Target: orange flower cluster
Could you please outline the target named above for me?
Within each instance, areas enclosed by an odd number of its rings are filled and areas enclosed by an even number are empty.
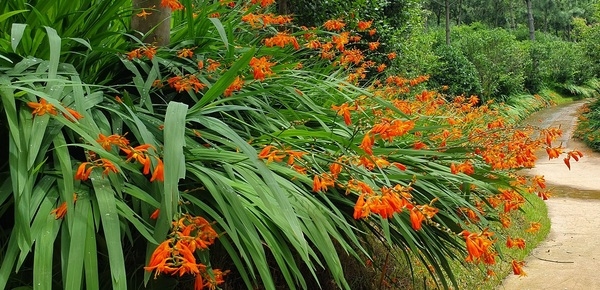
[[[197,93],[202,90],[207,86],[200,81],[194,74],[189,74],[185,76],[175,76],[168,79],[167,82],[171,88],[173,88],[180,93],[186,91],[193,90]]]
[[[526,244],[524,239],[520,238],[512,239],[509,235],[507,238],[506,244],[507,248],[514,248],[525,249]]]
[[[537,222],[531,222],[529,228],[525,230],[525,232],[532,233],[534,233],[540,230],[541,228],[541,223]]]
[[[177,52],[177,56],[181,58],[192,58],[194,54],[194,48],[183,48]]]
[[[341,20],[335,19],[337,20],[329,20],[324,23],[323,26],[326,30],[333,31],[338,31],[342,30],[345,26],[346,24]]]
[[[265,39],[264,42],[267,47],[271,47],[276,46],[283,48],[287,45],[290,44],[297,50],[301,48],[295,36],[293,36],[286,32],[280,32],[275,35],[275,36],[268,38]]]
[[[256,28],[263,28],[267,26],[274,25],[282,25],[287,24],[292,22],[293,18],[289,16],[282,15],[266,14],[257,14],[249,13],[241,17],[241,21],[248,23],[251,27]]]
[[[295,161],[300,161],[305,154],[308,153],[304,152],[287,149],[287,150],[274,149],[274,145],[269,145],[264,148],[261,151],[257,156],[261,159],[266,159],[268,163],[275,161],[276,162],[281,162],[284,158],[288,157],[287,164],[292,166],[295,165]]]
[[[188,274],[195,276],[195,289],[198,290],[206,288],[213,289],[218,285],[224,282],[223,277],[228,271],[224,272],[218,269],[213,269],[212,273],[208,273],[206,264],[198,263],[194,254],[198,250],[206,250],[209,246],[213,244],[218,235],[207,220],[201,217],[193,217],[189,215],[183,215],[185,216],[173,223],[173,229],[170,237],[159,245],[154,251],[147,266],[143,268],[147,271],[155,273],[155,278],[162,273],[172,275],[182,276]]]
[[[134,147],[129,145],[130,141],[124,137],[126,136],[115,134],[107,136],[100,133],[98,138],[96,141],[106,150],[111,150],[112,146],[116,146],[126,154],[127,162],[134,160],[139,162],[143,167],[143,174],[150,174],[151,157],[147,150],[151,148],[155,150],[153,146],[148,144],[145,144]],[[86,180],[94,167],[100,167],[92,162],[85,162],[80,165],[76,178],[82,180]],[[164,181],[164,165],[161,159],[153,155],[157,162],[150,180],[152,182],[156,180],[160,181]],[[102,162],[101,166],[105,167],[104,174],[106,175],[110,171],[117,172],[116,167],[109,161],[101,158],[93,162],[103,161]],[[90,167],[86,169],[87,165],[93,165]]]
[[[56,109],[52,104],[48,103],[47,102],[44,98],[40,99],[39,103],[33,102],[28,102],[27,105],[31,108],[33,108],[32,115],[42,116],[46,114],[47,113],[53,115],[57,115],[57,113]]]
[[[315,175],[313,179],[313,192],[320,192],[327,191],[328,187],[332,187],[335,186],[335,176],[332,175],[327,173],[324,173],[320,175]]]
[[[358,191],[360,194],[354,208],[353,218],[358,219],[362,219],[366,218],[371,214],[375,214],[379,215],[383,218],[390,218],[396,213],[400,213],[407,208],[412,228],[416,231],[421,230],[423,222],[427,219],[432,219],[438,213],[438,209],[430,205],[416,205],[411,202],[412,196],[410,192],[411,188],[397,185],[392,188],[384,187],[381,188],[381,194],[377,194],[369,185],[363,182],[352,179],[347,184],[347,191]]]
[[[497,255],[492,246],[494,242],[491,238],[494,234],[486,229],[480,233],[472,233],[467,230],[463,230],[461,233],[466,242],[466,248],[468,256],[466,257],[465,261],[474,263],[481,262],[487,265],[491,265],[495,264],[495,258]]]
[[[468,160],[458,165],[454,164],[456,163],[451,163],[450,167],[451,171],[452,175],[453,174],[463,173],[469,175],[474,174],[474,168],[472,163]]]
[[[372,20],[370,21],[359,21],[357,25],[358,32],[359,31],[364,31],[368,30],[371,26],[373,21]]]
[[[174,11],[181,10],[183,10],[185,7],[177,0],[161,0],[161,6],[167,8],[169,8]]]
[[[253,75],[255,80],[259,80],[260,81],[264,80],[266,76],[269,76],[273,74],[271,67],[275,65],[275,63],[272,63],[268,61],[266,57],[262,56],[264,57],[259,58],[253,57],[250,62],[249,64],[253,71]]]
[[[119,171],[116,167],[112,162],[104,158],[100,158],[90,162],[84,162],[80,164],[77,170],[75,175],[75,179],[84,181],[88,179],[91,173],[94,168],[104,168],[102,173],[105,177],[111,172],[117,173]]]
[[[63,219],[67,212],[67,204],[65,200],[64,202],[62,202],[60,206],[52,210],[50,213],[55,215],[55,219]],[[75,194],[73,194],[73,202],[76,202],[77,200],[77,195]]]
[[[369,155],[373,155],[373,151],[372,148],[375,141],[375,137],[378,137],[389,142],[391,142],[396,138],[404,135],[414,128],[415,123],[411,120],[403,120],[399,119],[391,120],[384,118],[380,120],[380,122],[373,125],[372,129],[364,135],[361,143],[359,147],[365,151]]]
[[[570,160],[572,157],[575,161],[579,161],[579,158],[583,157],[583,153],[577,150],[573,150],[569,152],[568,151],[567,156],[563,160],[569,169],[569,170],[571,169],[570,164]]]
[[[238,76],[237,76],[234,81],[230,84],[224,92],[223,94],[225,97],[229,97],[232,96],[233,92],[236,92],[241,90],[244,84],[244,81],[242,77]]]
[[[344,121],[346,125],[350,125],[352,124],[350,112],[353,111],[357,110],[358,106],[357,105],[351,106],[347,103],[343,103],[343,104],[339,106],[335,105],[332,105],[332,110],[337,111],[337,114],[343,116]]]
[[[51,115],[57,115],[58,113],[55,107],[42,98],[39,102],[28,102],[27,105],[33,109],[32,115],[38,116],[42,116],[47,113]],[[69,114],[63,113],[63,116],[72,122],[80,119],[84,117],[78,112],[70,108],[66,107],[65,108]]]
[[[522,277],[528,275],[523,271],[522,267],[525,265],[524,261],[519,261],[513,260],[511,263],[513,271],[514,274]]]
[[[149,46],[147,47],[143,47],[135,49],[130,52],[126,54],[129,60],[138,59],[140,59],[144,57],[144,56],[151,60],[152,60],[155,54],[156,54],[156,49],[158,49],[154,46]]]
[[[275,3],[275,0],[251,0],[250,4],[255,4],[260,3],[260,6],[264,8],[265,8]]]

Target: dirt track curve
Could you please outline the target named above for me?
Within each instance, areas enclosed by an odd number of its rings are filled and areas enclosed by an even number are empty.
[[[566,167],[561,158],[550,160],[541,154],[535,168],[527,171],[533,175],[543,175],[549,188],[553,189],[554,195],[547,202],[551,225],[551,229],[547,238],[535,249],[525,261],[526,278],[509,275],[498,289],[522,290],[529,289],[600,289],[600,154],[593,152],[582,143],[571,138],[577,121],[577,111],[584,103],[582,101],[543,110],[533,115],[528,119],[529,123],[542,127],[556,126],[560,125],[563,130],[563,135],[558,142],[562,142],[565,148],[581,150],[585,156],[578,162],[571,161],[571,171]]]

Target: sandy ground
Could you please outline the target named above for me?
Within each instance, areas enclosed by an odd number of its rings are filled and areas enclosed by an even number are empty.
[[[584,103],[577,102],[568,105],[551,108],[534,114],[529,120],[530,123],[543,127],[560,125],[563,130],[563,135],[558,142],[562,142],[565,148],[581,150],[585,155],[579,162],[572,161],[570,171],[564,164],[562,158],[550,160],[542,154],[535,168],[529,170],[528,174],[545,176],[547,186],[554,189],[555,195],[547,201],[548,210],[551,221],[551,230],[547,239],[538,246],[525,261],[526,278],[509,275],[498,289],[600,289],[600,154],[592,152],[581,143],[571,138],[577,119],[577,111]]]

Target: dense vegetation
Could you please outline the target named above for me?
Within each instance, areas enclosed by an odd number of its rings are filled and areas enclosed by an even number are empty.
[[[29,1],[8,0],[0,3],[0,137],[4,150],[0,158],[0,288],[72,289],[205,288],[314,289],[318,287],[351,289],[393,287],[399,279],[386,274],[389,260],[380,258],[381,248],[405,255],[407,268],[421,265],[432,286],[459,287],[456,267],[477,267],[485,276],[493,276],[496,264],[511,265],[515,274],[523,275],[521,256],[511,249],[525,250],[529,235],[546,228],[538,219],[527,220],[518,212],[529,198],[548,198],[543,177],[518,177],[516,169],[533,166],[537,148],[546,148],[551,157],[580,158],[579,151],[563,152],[553,141],[559,129],[517,128],[516,119],[551,102],[546,94],[531,95],[544,87],[594,95],[599,61],[589,48],[598,45],[598,24],[575,18],[577,43],[541,32],[535,44],[522,37],[523,31],[491,27],[481,22],[453,27],[453,43],[448,47],[437,27],[427,29],[421,1],[330,1],[299,1],[305,6],[276,6],[269,0],[234,1],[162,0],[159,7],[133,8],[128,0]],[[169,45],[158,46],[131,29],[131,25],[165,9],[172,10]],[[363,268],[375,263],[378,279],[353,279],[347,272],[351,260]],[[293,12],[288,7],[317,7]],[[297,16],[276,14],[277,9]]]

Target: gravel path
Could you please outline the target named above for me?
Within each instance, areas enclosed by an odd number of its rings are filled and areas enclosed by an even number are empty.
[[[551,230],[546,240],[537,247],[525,261],[524,271],[528,274],[524,277],[509,275],[498,289],[600,289],[600,154],[593,152],[580,142],[571,138],[577,119],[577,111],[585,102],[577,102],[566,105],[546,109],[533,115],[528,119],[529,123],[544,127],[560,125],[563,130],[562,143],[565,148],[581,150],[585,156],[578,162],[571,161],[571,171],[566,167],[561,158],[549,160],[545,155],[541,155],[536,167],[527,172],[533,175],[543,175],[549,188],[553,188],[554,195],[547,202],[551,225]]]

